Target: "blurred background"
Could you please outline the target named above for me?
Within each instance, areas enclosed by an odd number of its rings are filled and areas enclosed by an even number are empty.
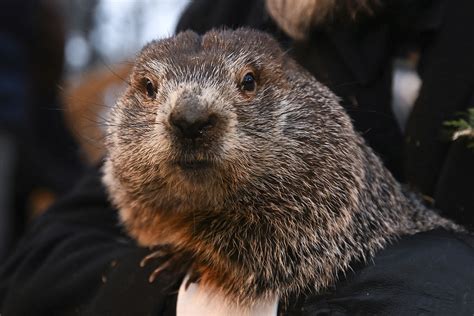
[[[108,107],[112,105],[122,90],[134,56],[143,45],[149,41],[173,34],[178,18],[188,0],[2,0],[0,4],[0,263],[4,260],[24,230],[29,221],[43,212],[56,199],[70,190],[85,168],[98,163],[102,155],[102,120]]]
[[[187,0],[139,0],[135,1],[127,0],[71,0],[65,1],[58,0],[53,1],[65,21],[65,59],[67,75],[78,73],[95,66],[101,66],[105,63],[109,64],[123,61],[134,55],[143,45],[151,40],[172,35],[176,26],[180,14],[188,2]]]

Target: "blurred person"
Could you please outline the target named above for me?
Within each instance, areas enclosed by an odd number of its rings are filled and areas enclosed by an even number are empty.
[[[399,180],[408,180],[423,190],[423,181],[427,182],[424,193],[433,194],[441,178],[438,162],[450,163],[451,155],[469,156],[460,140],[451,144],[439,141],[439,123],[451,118],[454,112],[467,108],[472,90],[472,62],[473,42],[457,39],[458,33],[472,39],[472,2],[467,0],[454,3],[447,1],[299,1],[310,5],[297,8],[294,1],[224,1],[194,0],[183,14],[177,30],[193,29],[201,34],[213,27],[226,26],[230,27],[249,26],[269,32],[277,37],[292,56],[341,97],[357,128],[381,156],[385,163]],[[147,282],[152,267],[139,268],[139,263],[148,250],[140,248],[117,226],[117,215],[108,202],[97,169],[92,169],[77,187],[35,222],[13,256],[0,272],[0,305],[4,315],[53,314],[128,315],[172,315],[176,313],[177,291],[184,275],[163,271],[153,283]],[[406,315],[421,312],[441,315],[456,314],[470,314],[474,308],[474,281],[472,272],[474,240],[471,235],[456,235],[438,230],[403,238],[375,256],[373,264],[352,266],[353,272],[341,277],[337,285],[320,295],[308,295],[292,301],[286,314],[363,314]],[[394,56],[413,49],[420,53],[420,72],[424,85],[408,123],[406,133],[410,140],[404,139],[390,108],[392,61]],[[421,114],[420,122],[432,117],[421,110],[427,107],[425,94],[431,95],[429,108],[440,117],[426,125],[427,130],[436,125],[435,133],[419,135],[414,123]],[[418,159],[425,159],[428,164],[414,174],[404,170],[403,165],[415,164]],[[471,176],[472,166],[463,165],[463,160],[454,157],[452,166]],[[449,104],[438,104],[437,94],[447,90],[452,98]],[[471,210],[468,193],[456,189],[466,210]],[[454,174],[454,185],[469,188],[470,184]],[[327,4],[323,12],[314,12],[317,3]],[[426,151],[441,148],[441,153],[425,156]],[[472,221],[468,214],[457,218],[459,222]],[[418,172],[428,172],[431,182]],[[457,213],[445,210],[452,218]],[[444,106],[449,108],[444,112],[438,109]],[[331,8],[335,2],[343,5]],[[452,68],[444,64],[453,62]],[[452,49],[461,45],[462,49]]]
[[[77,145],[66,128],[63,117],[63,109],[58,96],[58,86],[63,73],[63,59],[64,33],[61,20],[51,1],[13,1],[7,0],[2,2],[0,16],[0,127],[2,152],[0,160],[0,208],[0,236],[0,261],[5,258],[23,232],[29,220],[45,209],[58,196],[69,190],[80,174],[82,166]]]

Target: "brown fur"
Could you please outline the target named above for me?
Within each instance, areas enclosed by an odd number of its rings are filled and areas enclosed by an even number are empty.
[[[374,14],[374,10],[380,6],[379,0],[299,0],[295,1],[291,0],[266,0],[266,8],[270,15],[284,32],[285,31],[292,38],[298,40],[305,40],[313,26],[331,23],[337,17],[347,20],[354,20],[360,16],[368,16]]]
[[[418,199],[402,189],[363,140],[354,130],[350,120],[338,102],[338,98],[286,55],[269,35],[245,29],[234,31],[211,31],[201,37],[192,32],[185,32],[171,38],[150,43],[141,52],[131,76],[131,84],[112,111],[107,140],[108,153],[104,168],[104,181],[126,229],[143,246],[170,244],[179,252],[191,253],[202,282],[245,306],[249,306],[258,299],[271,299],[276,295],[284,299],[303,290],[319,291],[335,283],[337,274],[346,271],[352,261],[370,259],[376,252],[398,237],[442,226],[454,229],[459,228],[423,206]],[[170,125],[170,115],[183,106],[203,108],[217,117],[217,123],[196,142],[184,142]],[[257,88],[253,95],[241,90],[242,71],[250,67],[255,73]],[[202,169],[183,169],[180,161],[209,161],[212,166]],[[157,85],[156,97],[148,97],[144,89],[145,77]]]

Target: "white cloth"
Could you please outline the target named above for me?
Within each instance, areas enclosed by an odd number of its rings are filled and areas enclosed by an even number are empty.
[[[189,277],[186,277],[180,287],[177,302],[177,316],[250,316],[276,316],[278,307],[278,297],[270,301],[263,301],[256,304],[249,309],[243,308],[228,302],[219,293],[213,293],[208,289],[195,283],[191,283],[186,290],[185,285]]]

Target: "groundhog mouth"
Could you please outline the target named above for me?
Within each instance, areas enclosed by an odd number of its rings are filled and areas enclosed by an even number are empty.
[[[210,168],[214,165],[211,161],[207,160],[180,160],[175,163],[178,167],[184,171],[200,171],[205,170]]]

